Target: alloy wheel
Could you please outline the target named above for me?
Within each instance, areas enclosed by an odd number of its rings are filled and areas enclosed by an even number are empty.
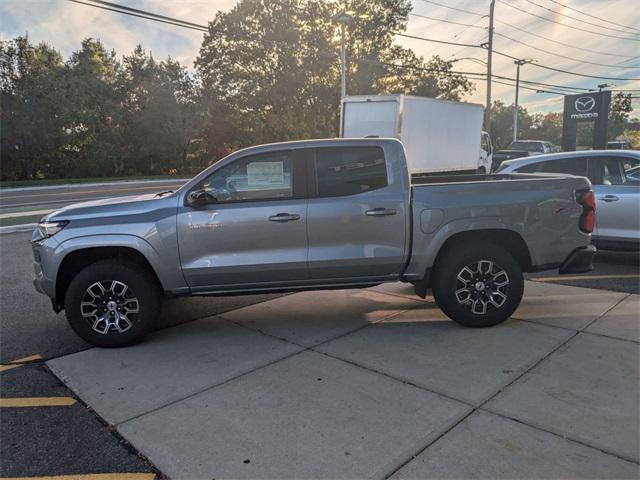
[[[130,288],[125,283],[115,280],[101,280],[90,285],[85,291],[80,306],[82,317],[88,321],[94,331],[105,335],[111,332],[123,333],[130,329],[135,321],[136,314],[140,311],[139,301]]]
[[[469,308],[471,312],[478,315],[485,315],[489,309],[502,307],[507,300],[509,285],[509,278],[505,270],[494,262],[489,260],[480,260],[462,268],[457,275],[457,288],[455,292],[455,296],[459,304]]]

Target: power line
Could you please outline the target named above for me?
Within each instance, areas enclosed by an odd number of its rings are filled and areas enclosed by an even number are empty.
[[[583,20],[576,19],[576,18],[561,12],[557,12],[552,9],[539,4],[531,0],[524,0],[527,2],[538,7],[548,11],[555,15],[559,15],[568,18],[572,20],[579,21],[585,24],[595,26],[599,28],[607,29],[613,31],[626,34],[630,34],[630,32],[610,27],[603,26],[603,25]]]
[[[207,27],[203,26],[191,26],[179,20],[172,21],[164,20],[160,18],[154,18],[156,14],[149,13],[144,15],[120,10],[121,6],[114,4],[109,4],[118,7],[116,8],[110,8],[106,6],[99,5],[78,0],[66,0],[71,2],[114,12],[163,23],[181,27],[201,31],[208,31]],[[108,2],[102,2],[106,4]]]
[[[476,12],[449,6],[444,4],[439,3],[429,0],[422,0],[423,2],[442,7],[452,10],[477,16],[482,17],[486,16],[487,15],[483,14]]]
[[[90,3],[80,0],[68,0],[68,1],[89,6],[158,22],[191,29],[209,32],[214,31],[229,36],[235,36],[228,33],[210,29],[206,26],[184,21],[171,17],[162,16],[151,12],[122,6],[117,4],[100,0],[89,0],[95,3]],[[640,79],[632,78],[623,78],[598,76],[576,73],[535,63],[532,65],[537,67],[568,74],[590,78],[624,81],[635,81]],[[411,35],[407,34],[397,33],[397,35],[404,37],[423,41],[467,47],[478,48],[482,48],[480,45],[452,42]],[[282,43],[277,41],[262,39],[257,39],[244,36],[239,36],[242,38],[266,43],[277,44]],[[495,51],[495,53],[513,59],[518,58],[502,52]],[[325,52],[334,56],[335,52]],[[455,73],[465,74],[465,72],[450,72]],[[474,74],[479,75],[476,71]]]
[[[520,85],[519,88],[534,91],[537,93],[543,93],[559,95],[566,95],[566,93],[540,89],[528,87]],[[494,83],[496,83],[508,86],[515,87],[515,85],[511,83],[503,82],[498,80],[494,80]]]
[[[615,56],[623,58],[637,58],[639,56],[618,54],[611,52],[605,52],[588,49],[583,48],[561,42],[555,40],[521,28],[500,20],[495,21],[514,29],[561,45],[590,53],[611,56]],[[412,12],[409,15],[420,18],[451,24],[468,27],[452,37],[455,38],[469,28],[486,29],[486,27],[477,25],[478,21],[472,24],[457,22],[445,19]],[[523,42],[519,42],[524,45],[539,49],[541,51],[555,55],[557,54],[531,46]],[[602,66],[613,66],[603,64],[593,63],[595,65]],[[480,17],[479,21],[486,17],[486,14],[482,17]],[[516,41],[509,37],[502,35],[511,40]],[[572,57],[563,57],[574,60]],[[582,61],[585,63],[591,63],[593,62]],[[622,67],[625,68],[636,68],[634,67]],[[618,65],[612,65],[616,67]]]
[[[598,32],[592,30],[584,29],[570,25],[551,19],[529,12],[513,5],[503,0],[497,0],[498,2],[511,8],[515,10],[551,23],[557,24],[562,26],[568,28],[597,35],[625,40],[632,41],[640,42],[640,39],[619,36]]]
[[[120,10],[124,10],[135,13],[154,17],[155,18],[176,22],[196,28],[208,30],[207,26],[194,23],[182,20],[179,20],[172,17],[165,16],[134,8],[122,5],[117,4],[102,0],[89,0],[93,3],[107,6],[117,8]]]
[[[593,50],[580,47],[561,42],[553,39],[519,27],[501,20],[496,20],[496,22],[504,25],[518,31],[543,39],[563,46],[579,50],[590,53],[609,56],[613,56],[630,59],[639,57],[636,55],[628,55],[618,54],[610,52],[606,52]]]
[[[497,35],[511,41],[528,47],[541,52],[555,56],[573,61],[597,66],[620,69],[635,69],[638,67],[632,66],[624,66],[609,64],[604,64],[585,60],[567,56],[543,49],[500,33],[498,32],[493,32]]]
[[[606,80],[629,81],[640,81],[640,78],[630,78],[610,77],[593,75],[578,73],[552,67],[548,66],[538,63],[530,63],[529,65],[536,67],[567,74],[588,78],[602,79]],[[518,60],[518,57],[513,56],[505,53],[497,51],[494,48],[494,53],[505,57],[514,60]]]
[[[481,48],[480,45],[461,43],[434,39],[413,35],[401,33],[395,33],[395,35],[402,37],[414,39],[424,41],[436,43],[467,47]]]
[[[409,15],[420,18],[425,19],[446,23],[451,24],[462,26],[465,26],[469,28],[477,28],[484,29],[485,27],[480,26],[473,24],[462,23],[440,18],[432,17],[426,15],[415,13],[409,13]]]
[[[548,0],[565,8],[576,12],[586,16],[599,20],[599,21],[608,23],[625,28],[633,30],[640,32],[640,29],[634,27],[621,24],[595,16],[562,3],[556,0]]]

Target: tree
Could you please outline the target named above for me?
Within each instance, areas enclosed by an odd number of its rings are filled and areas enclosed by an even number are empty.
[[[526,138],[544,140],[551,142],[556,145],[561,145],[562,141],[563,115],[562,113],[554,112],[550,112],[545,114],[539,113],[532,116],[532,126],[528,133]]]
[[[46,44],[32,45],[27,37],[18,37],[12,41],[0,41],[0,82],[2,107],[1,116],[1,161],[0,170],[3,179],[23,179],[36,178],[49,165],[57,163],[63,125],[60,113],[65,101],[64,91],[60,88],[65,69],[62,58],[58,52]]]
[[[337,134],[339,110],[339,44],[336,25],[331,19],[339,10],[351,11],[356,19],[348,28],[347,42],[348,62],[348,90],[350,94],[409,93],[445,98],[456,98],[473,88],[466,79],[451,72],[451,64],[436,57],[427,63],[411,51],[394,43],[394,34],[405,29],[411,6],[409,0],[348,0],[335,4],[321,0],[240,0],[230,12],[217,14],[205,36],[196,65],[202,77],[204,91],[217,106],[219,101],[227,107],[228,119],[236,134],[233,139],[219,139],[236,146],[282,140],[333,136]]]
[[[631,93],[626,94],[622,92],[618,92],[614,97],[610,109],[608,131],[608,138],[614,140],[623,133],[625,120],[629,117],[629,114],[633,111],[631,97]]]
[[[191,143],[202,127],[202,113],[199,90],[195,79],[189,75],[184,67],[172,59],[158,62],[138,46],[130,56],[125,56],[119,82],[123,100],[121,129],[126,149],[123,155],[126,160],[130,170],[134,169],[138,172],[165,173],[172,169],[185,171]]]
[[[497,149],[504,149],[508,147],[513,140],[513,120],[514,104],[507,105],[497,99],[493,104],[491,112],[491,128],[493,145]],[[525,139],[530,138],[530,131],[533,124],[533,120],[524,107],[518,106],[518,137]]]

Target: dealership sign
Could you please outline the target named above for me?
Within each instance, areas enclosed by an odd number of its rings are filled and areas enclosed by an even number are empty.
[[[575,112],[570,114],[570,118],[575,119],[589,119],[598,117],[597,102],[596,98],[592,95],[585,95],[579,97],[575,99],[573,105]]]
[[[577,123],[590,121],[594,123],[592,148],[605,148],[609,108],[611,97],[611,91],[596,92],[565,96],[564,103],[563,128],[563,150],[575,150],[576,146]]]

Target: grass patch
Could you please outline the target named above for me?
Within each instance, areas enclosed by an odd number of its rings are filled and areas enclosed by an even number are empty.
[[[162,175],[160,176],[142,176],[120,177],[98,177],[86,178],[64,179],[50,179],[32,180],[10,181],[0,181],[0,190],[4,188],[17,188],[24,187],[49,186],[88,183],[100,183],[107,182],[130,181],[153,180],[181,180],[187,177],[177,176]]]

